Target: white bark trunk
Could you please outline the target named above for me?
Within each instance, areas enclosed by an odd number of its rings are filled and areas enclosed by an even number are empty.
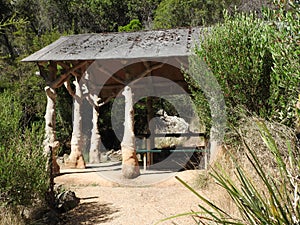
[[[121,144],[122,156],[122,173],[125,178],[127,178],[131,179],[136,177],[140,175],[140,173],[137,156],[136,155],[135,139],[134,132],[134,122],[133,99],[133,94],[131,88],[128,86],[126,86],[122,94],[124,95],[125,99],[125,113],[124,130],[124,134],[123,139]]]
[[[57,94],[56,96],[56,91],[48,86],[44,88],[46,93],[47,98],[47,102],[45,118],[45,131],[44,148],[44,152],[47,156],[52,158],[52,169],[53,174],[59,174],[60,170],[60,168],[56,160],[56,154],[57,150],[59,147],[59,143],[56,139],[56,130],[55,132],[56,124],[56,111],[55,113],[56,105],[56,100]],[[50,155],[51,151],[50,147],[51,149],[52,147],[52,155]]]
[[[86,71],[81,79],[82,87],[83,98],[86,98],[90,104],[93,108],[92,110],[93,112],[92,123],[91,136],[89,154],[89,162],[92,163],[100,163],[100,155],[101,137],[99,133],[98,126],[98,116],[97,107],[100,107],[99,103],[100,99],[98,96],[99,91],[97,86],[93,84],[93,77],[90,77],[90,74]]]
[[[81,104],[82,106],[82,93],[79,82],[79,78],[75,76],[74,86],[75,84],[75,94],[73,98],[74,101],[73,106],[73,129],[71,141],[71,152],[69,158],[66,160],[65,165],[68,168],[85,168],[85,162],[82,153],[83,140],[82,127]]]
[[[101,138],[98,129],[98,115],[99,115],[96,109],[96,106],[93,106],[93,117],[92,119],[93,127],[91,131],[91,144],[89,154],[89,162],[92,163],[100,163],[100,152]]]

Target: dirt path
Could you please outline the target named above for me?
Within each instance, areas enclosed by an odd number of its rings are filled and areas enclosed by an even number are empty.
[[[99,172],[94,169],[89,169],[85,170],[62,170],[63,174],[55,179],[56,183],[61,184],[65,187],[74,191],[81,200],[79,206],[71,211],[64,215],[65,219],[65,224],[76,225],[90,224],[113,225],[151,225],[167,217],[186,212],[199,209],[196,205],[200,202],[195,196],[178,182],[174,177],[175,173],[168,174],[169,179],[165,179],[158,183],[154,182],[156,178],[160,179],[161,173],[157,173],[153,172],[148,174],[143,174],[137,184],[145,183],[142,179],[152,179],[151,184],[146,184],[146,186],[140,186],[129,184],[119,184],[99,175]],[[192,185],[197,175],[198,171],[186,171],[175,174]],[[195,224],[192,218],[188,217],[182,217],[160,223],[161,224]],[[114,170],[113,174],[119,174],[120,171]]]

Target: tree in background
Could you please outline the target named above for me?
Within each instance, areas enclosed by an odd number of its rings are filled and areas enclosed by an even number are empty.
[[[230,12],[236,12],[234,11],[245,12],[255,12],[261,14],[263,6],[269,6],[268,0],[254,0],[256,1],[248,0],[187,0],[163,0],[159,5],[155,12],[154,23],[154,28],[163,28],[165,29],[177,27],[196,26],[207,26],[223,21],[223,11],[226,10]]]
[[[230,6],[229,5],[228,1],[221,0],[223,1],[191,0],[186,1],[184,0],[163,0],[158,7],[155,13],[154,24],[154,28],[166,28],[180,27],[191,26],[210,25],[220,21],[222,17],[222,11]]]
[[[121,32],[125,32],[123,31],[127,32],[138,31],[142,29],[142,25],[140,21],[138,19],[134,19],[130,21],[130,23],[124,26],[119,26],[118,31]]]
[[[142,26],[146,29],[151,29],[153,26],[153,21],[155,12],[162,0],[147,0],[143,1],[137,0],[127,0],[127,8],[128,10],[126,16],[131,20],[135,19],[139,19],[140,22],[141,20]]]

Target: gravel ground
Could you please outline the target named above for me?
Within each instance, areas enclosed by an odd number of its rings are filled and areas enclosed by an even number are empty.
[[[167,217],[182,213],[200,210],[198,207],[199,200],[196,196],[180,184],[174,177],[176,175],[192,185],[199,171],[186,171],[175,173],[168,171],[152,171],[142,172],[142,175],[136,180],[125,183],[123,179],[120,183],[119,181],[120,171],[117,169],[110,170],[109,165],[105,166],[96,166],[83,170],[61,170],[62,174],[54,179],[57,184],[62,184],[65,188],[73,190],[80,199],[80,205],[64,215],[64,224],[75,225],[89,224],[114,225],[152,225]],[[159,223],[164,225],[169,224],[196,224],[191,217],[186,216]],[[104,174],[98,171],[105,168]]]

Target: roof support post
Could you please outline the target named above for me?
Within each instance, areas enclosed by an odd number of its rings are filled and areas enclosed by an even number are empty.
[[[98,118],[99,114],[96,108],[96,106],[93,106],[93,113],[92,122],[93,126],[91,132],[91,142],[89,154],[89,162],[92,163],[100,163],[101,156],[100,151],[101,141],[101,137],[99,133],[98,126]]]
[[[133,95],[131,87],[128,86],[127,85],[122,93],[124,95],[125,99],[125,113],[124,130],[124,134],[123,139],[121,143],[122,159],[122,173],[125,178],[132,179],[140,175],[139,165],[138,164],[138,160],[136,154],[135,138],[134,131],[134,120],[133,99]]]
[[[98,86],[94,84],[94,77],[86,71],[85,72],[81,80],[82,86],[83,98],[87,100],[90,104],[92,107],[92,125],[90,142],[89,157],[89,163],[100,163],[101,157],[101,150],[100,152],[101,144],[101,138],[98,127],[98,120],[99,114],[98,109],[99,111],[100,107],[106,103],[106,101],[99,103],[101,100],[98,96],[99,88]],[[111,99],[107,99],[108,102]]]
[[[56,91],[48,86],[46,86],[45,89],[46,94],[47,98],[47,102],[45,118],[45,138],[43,143],[44,145],[44,152],[47,156],[48,158],[52,158],[52,173],[55,174],[59,174],[60,170],[60,168],[56,160],[56,154],[57,150],[59,147],[59,141],[56,140],[56,112],[55,114],[56,106],[56,98],[57,96]],[[47,170],[49,169],[49,165],[47,165]]]
[[[71,152],[68,158],[65,162],[65,166],[68,168],[77,168],[84,169],[85,167],[85,163],[82,152],[83,143],[82,124],[81,105],[82,107],[82,92],[79,81],[81,77],[75,77],[75,81],[73,82],[75,86],[75,93],[73,97],[74,102],[73,103],[73,129],[71,141]]]
[[[49,159],[52,158],[52,174],[59,174],[60,170],[60,168],[56,160],[56,154],[57,150],[59,147],[59,141],[56,140],[56,99],[57,95],[55,89],[51,88],[50,86],[46,86],[45,88],[45,92],[47,97],[47,101],[45,117],[45,136],[43,144],[44,146],[44,153]],[[56,75],[57,71],[55,62],[54,64],[52,61],[49,65],[49,68],[47,72],[44,67],[41,65],[39,65],[40,71],[47,83],[49,83],[56,79]],[[50,170],[50,164],[47,164],[47,170]]]

